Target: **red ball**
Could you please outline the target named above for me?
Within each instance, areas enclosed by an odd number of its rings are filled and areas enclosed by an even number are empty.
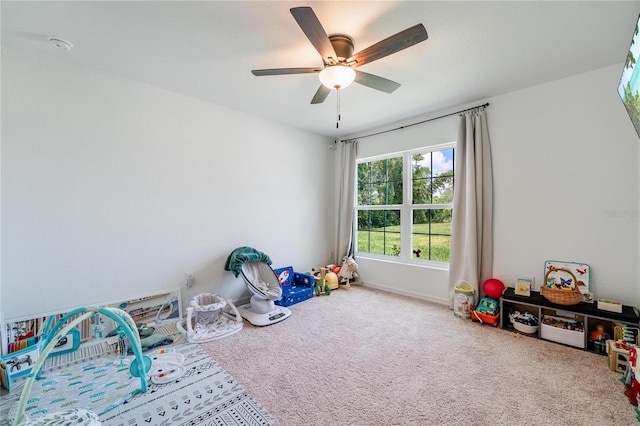
[[[505,288],[503,282],[495,278],[491,278],[486,280],[483,284],[483,290],[486,296],[492,298],[496,299],[500,298]]]

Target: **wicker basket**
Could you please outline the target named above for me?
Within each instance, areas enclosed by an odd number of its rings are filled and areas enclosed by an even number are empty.
[[[574,305],[583,301],[583,295],[578,288],[578,282],[574,274],[567,269],[555,268],[547,271],[545,275],[545,279],[541,289],[542,296],[553,303],[561,305]],[[573,287],[571,290],[563,290],[546,286],[550,274],[555,272],[555,273],[568,274],[572,279]]]

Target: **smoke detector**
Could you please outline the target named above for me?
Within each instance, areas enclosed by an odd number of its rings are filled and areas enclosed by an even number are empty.
[[[59,49],[62,49],[68,52],[72,49],[73,45],[69,42],[55,37],[49,37],[48,40],[50,44]]]

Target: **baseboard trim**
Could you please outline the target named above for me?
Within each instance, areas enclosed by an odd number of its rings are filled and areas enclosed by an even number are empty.
[[[362,281],[363,286],[375,289],[386,291],[392,293],[417,298],[423,300],[440,304],[448,306],[450,302],[446,299],[433,297],[427,295],[409,291],[401,290],[383,285],[366,281]]]

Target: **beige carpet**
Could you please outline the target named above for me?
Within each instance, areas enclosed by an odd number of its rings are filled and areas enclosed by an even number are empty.
[[[292,306],[293,315],[281,323],[261,328],[246,324],[241,333],[203,345],[204,349],[227,371],[272,415],[277,425],[638,425],[634,409],[623,394],[622,375],[608,371],[606,357],[456,318],[445,306],[362,287],[354,287],[349,290],[341,290]]]

